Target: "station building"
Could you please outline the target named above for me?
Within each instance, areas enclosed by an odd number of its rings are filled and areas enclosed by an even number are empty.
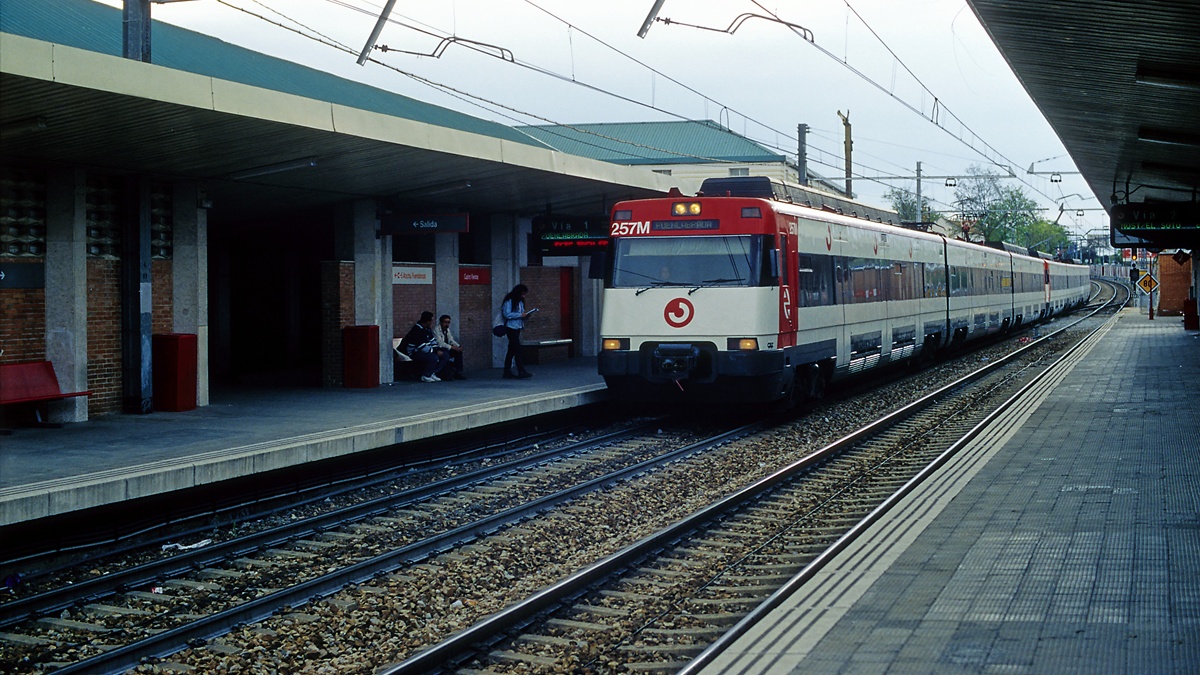
[[[625,125],[625,136],[657,135],[659,157],[583,156],[550,127],[514,128],[473,117],[256,52],[165,23],[153,22],[151,62],[122,58],[122,12],[87,0],[6,0],[0,18],[0,125],[3,135],[0,169],[0,363],[50,360],[62,390],[92,393],[50,404],[51,421],[82,421],[99,414],[207,405],[212,385],[319,386],[388,382],[393,378],[392,345],[425,310],[452,315],[470,369],[501,365],[505,344],[490,335],[490,324],[504,294],[518,282],[530,286],[530,301],[544,311],[526,327],[526,341],[560,344],[560,356],[592,355],[597,349],[599,282],[589,278],[590,251],[606,233],[607,213],[615,201],[665,194],[672,186],[694,192],[705,175],[730,175],[787,161],[714,122]],[[709,166],[680,176],[661,166]],[[164,394],[194,387],[196,400]],[[571,128],[570,136],[595,135],[589,128]]]

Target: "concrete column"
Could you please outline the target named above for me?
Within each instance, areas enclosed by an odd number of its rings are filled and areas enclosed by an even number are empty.
[[[581,356],[595,356],[599,353],[601,305],[603,284],[602,280],[589,278],[589,271],[591,267],[591,256],[580,256],[579,270],[581,290],[580,301],[581,334],[576,349],[576,353]]]
[[[380,375],[382,383],[390,383],[395,380],[394,371],[394,360],[392,354],[392,338],[394,331],[393,292],[392,283],[393,239],[392,235],[383,235],[380,240],[381,263],[379,267],[380,309],[379,325],[381,342],[380,357]]]
[[[335,246],[339,259],[354,261],[354,325],[375,325],[380,327],[380,382],[392,382],[391,338],[391,267],[390,236],[388,243],[388,253],[385,261],[383,236],[379,233],[376,202],[372,200],[360,200],[340,205],[336,212]]]
[[[173,247],[172,254],[173,333],[197,334],[197,406],[209,405],[209,349],[207,211],[200,185],[195,182],[180,182],[173,185],[172,202]]]
[[[82,168],[51,171],[47,177],[45,292],[46,358],[53,363],[61,390],[70,392],[87,390],[87,311],[86,176]],[[88,397],[81,396],[48,404],[48,422],[79,422],[88,420]]]
[[[436,300],[435,323],[443,313],[454,317],[454,332],[461,331],[460,293],[459,280],[459,250],[457,233],[441,233],[434,235],[436,272],[435,277],[435,288]]]
[[[492,315],[498,311],[504,297],[519,281],[520,257],[520,248],[516,216],[508,214],[498,214],[491,217],[491,268],[492,290]],[[493,367],[503,367],[504,356],[507,349],[507,341],[502,339],[492,341],[493,348],[492,359]]]
[[[153,410],[152,368],[151,355],[152,315],[152,296],[150,182],[147,176],[127,176],[122,180],[120,217],[122,230],[120,274],[121,280],[121,322],[123,412],[133,414],[147,414]]]

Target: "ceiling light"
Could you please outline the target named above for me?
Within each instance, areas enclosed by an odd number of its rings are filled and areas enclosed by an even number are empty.
[[[1200,72],[1175,70],[1150,66],[1143,66],[1139,65],[1135,77],[1135,83],[1166,88],[1200,92]]]
[[[317,164],[317,157],[308,157],[301,159],[261,166],[227,174],[225,177],[232,180],[239,180],[289,171],[302,168],[315,167]]]
[[[1183,146],[1193,146],[1200,147],[1200,135],[1170,131],[1170,130],[1141,127],[1138,134],[1138,139],[1147,142],[1159,144]]]
[[[4,124],[0,129],[0,138],[7,139],[35,131],[39,131],[47,128],[47,119],[43,116],[32,117],[17,120]]]

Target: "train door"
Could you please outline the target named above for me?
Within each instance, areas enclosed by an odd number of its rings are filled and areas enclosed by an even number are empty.
[[[796,263],[798,259],[797,244],[797,237],[785,233],[780,235],[777,256],[780,279],[779,284],[779,337],[778,348],[796,346],[796,334],[798,326],[798,269]],[[794,225],[789,226],[794,232]]]
[[[1050,315],[1052,311],[1051,306],[1051,278],[1049,265],[1048,261],[1043,260],[1044,276],[1043,282],[1044,288],[1044,302],[1042,316],[1044,317]]]

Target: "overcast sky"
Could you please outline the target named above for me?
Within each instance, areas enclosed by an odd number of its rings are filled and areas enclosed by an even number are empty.
[[[963,0],[777,0],[757,6],[752,0],[666,0],[659,17],[718,30],[657,22],[642,40],[636,36],[654,0],[443,0],[436,2],[397,1],[377,44],[430,55],[443,46],[440,58],[373,50],[379,63],[355,64],[385,0],[194,0],[152,5],[153,17],[261,51],[463,112],[509,124],[575,123],[709,118],[795,157],[797,123],[808,123],[810,168],[830,178],[843,175],[843,127],[837,111],[849,112],[854,138],[854,173],[863,176],[913,176],[918,160],[926,176],[963,175],[971,165],[1007,164],[1025,182],[1007,181],[1023,188],[1054,218],[1062,197],[1067,208],[1060,222],[1078,233],[1105,226],[1105,216],[1054,133]],[[883,205],[888,184],[914,189],[913,180],[854,180],[854,190],[863,201]],[[953,190],[938,179],[923,181],[922,188],[940,210],[953,210]],[[769,14],[806,29],[810,42],[786,25],[762,18],[746,18],[732,34],[724,32],[742,14]],[[1033,162],[1035,172],[1062,171],[1061,184],[1026,172]],[[409,77],[406,72],[458,91],[453,94]],[[461,42],[440,44],[449,35]]]

